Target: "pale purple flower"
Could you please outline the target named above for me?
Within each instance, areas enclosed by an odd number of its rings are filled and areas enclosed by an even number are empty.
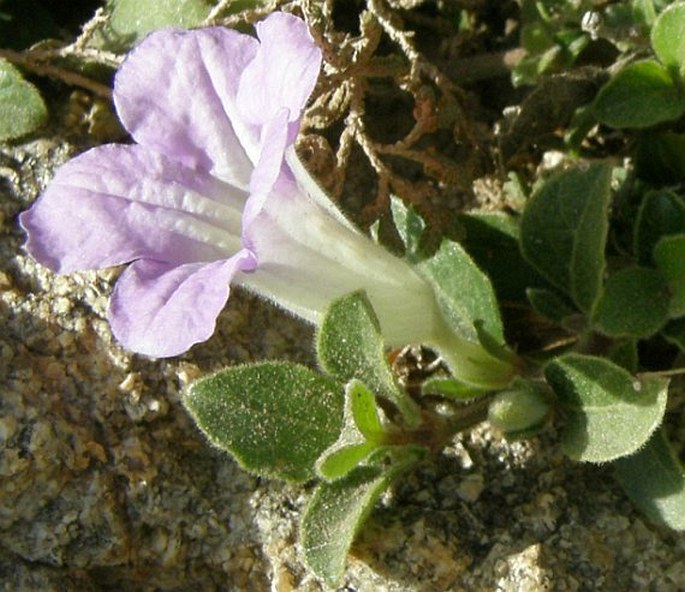
[[[174,356],[212,335],[217,316],[229,296],[229,283],[238,271],[250,271],[258,266],[258,255],[249,246],[252,228],[279,177],[288,177],[282,165],[284,151],[297,134],[301,111],[313,88],[320,68],[321,56],[303,21],[291,15],[276,13],[257,25],[259,40],[222,27],[191,31],[163,30],[148,36],[128,57],[115,77],[114,101],[120,119],[137,145],[106,145],[89,151],[64,164],[32,209],[19,218],[28,235],[27,250],[39,262],[60,273],[131,263],[119,278],[110,302],[109,317],[114,334],[127,349],[154,356]]]
[[[118,280],[110,300],[109,319],[114,335],[127,349],[155,357],[175,356],[211,336],[233,281],[247,287],[312,323],[318,323],[332,300],[355,290],[365,289],[376,311],[386,340],[391,344],[429,343],[446,352],[452,368],[465,380],[481,382],[490,357],[478,344],[464,341],[448,329],[430,286],[412,267],[363,235],[336,209],[298,160],[293,147],[303,108],[316,82],[322,58],[302,19],[276,12],[257,25],[258,39],[219,27],[189,31],[165,30],[150,34],[128,57],[115,77],[114,100],[119,117],[136,144],[95,147],[63,165],[38,201],[19,219],[28,236],[26,248],[37,261],[60,273],[129,264]]]

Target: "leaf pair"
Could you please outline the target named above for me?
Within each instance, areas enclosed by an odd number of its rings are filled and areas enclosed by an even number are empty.
[[[609,211],[611,199],[611,167],[601,162],[568,170],[550,179],[529,201],[521,222],[521,248],[526,259],[553,285],[569,298],[586,317],[592,328],[608,337],[638,339],[649,338],[661,330],[671,318],[677,318],[685,312],[685,270],[681,264],[685,255],[685,234],[671,234],[685,231],[685,209],[680,198],[669,192],[652,192],[646,196],[638,216],[635,233],[635,247],[640,263],[627,266],[605,277],[606,270],[605,249],[609,226]],[[564,300],[544,289],[538,289],[528,293],[533,306],[550,318],[561,320],[573,313]]]
[[[526,259],[586,316],[587,326],[581,339],[592,339],[592,330],[610,337],[627,338],[628,358],[636,356],[636,341],[661,331],[670,317],[682,315],[685,280],[682,263],[685,259],[685,235],[671,231],[682,232],[682,206],[678,197],[663,193],[648,194],[642,205],[635,231],[635,249],[643,265],[627,266],[604,279],[606,264],[604,252],[609,222],[611,170],[605,163],[570,169],[550,179],[529,201],[521,224],[521,248]],[[570,352],[551,361],[544,367],[545,378],[557,396],[563,416],[561,443],[566,454],[576,460],[600,463],[616,460],[619,480],[635,503],[649,515],[677,529],[685,528],[682,517],[685,506],[685,477],[679,464],[658,432],[666,410],[668,379],[649,375],[636,377],[609,359]],[[571,313],[563,298],[539,290],[530,294],[532,302],[544,300],[552,319],[556,313],[559,321]],[[618,345],[607,352],[617,360],[626,360],[625,348]],[[684,327],[672,338],[685,337]],[[646,266],[653,261],[657,268]],[[632,360],[626,366],[637,366]]]
[[[317,334],[317,350],[320,363],[328,377],[297,364],[270,362],[226,369],[192,384],[183,400],[197,424],[214,445],[231,453],[245,469],[261,475],[299,482],[321,477],[303,518],[301,536],[305,559],[315,573],[330,584],[341,577],[346,556],[355,534],[382,492],[398,474],[415,464],[423,455],[422,447],[407,445],[392,446],[387,437],[389,428],[382,422],[375,393],[398,411],[400,425],[413,426],[420,420],[420,409],[397,385],[385,358],[384,347],[377,319],[366,296],[358,291],[332,304]]]

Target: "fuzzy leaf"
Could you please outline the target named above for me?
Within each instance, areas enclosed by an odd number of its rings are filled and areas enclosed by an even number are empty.
[[[364,437],[372,441],[376,440],[380,437],[384,430],[379,415],[379,410],[374,395],[366,388],[364,384],[354,380],[347,388],[347,396],[350,404],[351,414],[355,424]]]
[[[685,232],[685,205],[681,197],[670,191],[661,190],[647,193],[642,201],[637,216],[634,234],[634,250],[641,264],[647,265],[653,262],[653,250],[660,239],[664,236]]]
[[[655,53],[662,63],[676,76],[682,77],[685,67],[685,32],[685,4],[681,2],[675,2],[658,15],[651,32],[651,42]]]
[[[517,218],[501,213],[477,212],[460,216],[459,220],[466,232],[466,237],[461,243],[478,266],[489,278],[500,301],[514,301],[525,302],[525,290],[532,286],[543,286],[547,284],[522,256],[519,246],[520,229]]]
[[[380,420],[375,398],[363,383],[357,380],[353,380],[345,387],[345,403],[343,425],[338,439],[321,455],[316,464],[317,475],[328,481],[340,479],[366,460],[382,443],[384,430]]]
[[[608,209],[611,196],[610,188],[611,168],[605,164],[598,163],[567,170],[549,179],[529,200],[521,222],[521,247],[524,256],[545,278],[568,295],[582,311],[590,311],[600,291],[605,267],[604,251],[608,229]]]
[[[560,323],[565,319],[577,312],[571,304],[557,292],[551,290],[531,288],[525,292],[533,309],[542,316],[553,321]]]
[[[615,75],[599,92],[594,103],[594,112],[600,122],[614,128],[647,128],[662,122],[678,119],[685,110],[685,96],[671,76],[666,68],[654,60],[644,60],[628,65]]]
[[[199,427],[214,445],[231,453],[245,469],[261,475],[302,482],[315,477],[314,464],[321,454],[336,440],[342,428],[343,404],[343,391],[336,382],[305,367],[289,363],[269,362],[226,369],[197,381],[190,386],[183,401]]]
[[[649,519],[679,531],[685,531],[685,473],[682,465],[668,443],[663,431],[659,430],[652,437],[647,444],[634,455],[619,459],[615,462],[616,477],[630,499]]]
[[[305,511],[302,521],[300,538],[305,561],[315,575],[331,586],[335,586],[342,577],[347,555],[357,533],[372,510],[379,497],[397,476],[414,464],[418,457],[403,448],[398,451],[398,456],[389,455],[379,458],[376,466],[357,468],[342,479],[330,483],[324,482],[318,485]]]
[[[4,59],[0,59],[0,141],[18,138],[33,131],[45,122],[47,118],[47,109],[38,90],[31,84],[24,79],[18,69]]]
[[[411,401],[400,392],[385,357],[383,340],[378,320],[366,295],[362,292],[356,292],[338,299],[331,304],[318,331],[316,343],[319,362],[326,372],[344,383],[357,379],[365,384],[372,392],[384,397],[398,406],[408,421],[418,420],[418,409],[414,408]]]
[[[637,378],[632,376],[624,369],[604,359],[572,353],[558,358],[547,365],[544,372],[548,382],[557,395],[566,414],[566,421],[560,442],[566,454],[574,460],[601,463],[632,454],[644,445],[663,419],[666,404],[668,384],[666,379],[653,377]]]
[[[505,342],[498,304],[490,280],[478,267],[464,249],[457,243],[445,240],[438,251],[430,258],[421,262],[418,268],[431,283],[435,291],[438,303],[452,329],[463,338],[479,344],[479,338],[476,322],[480,321],[485,332],[501,344]]]
[[[666,186],[678,184],[685,175],[685,134],[678,133],[670,129],[656,130],[642,134],[637,139],[637,148],[634,154],[635,172],[638,177],[655,186]]]
[[[142,39],[150,32],[167,27],[189,28],[200,25],[208,15],[212,7],[211,3],[204,0],[111,0],[108,10],[110,17],[103,30],[96,38],[96,43],[111,51],[124,51]]]
[[[322,480],[330,482],[338,480],[346,476],[361,465],[378,449],[378,446],[372,442],[364,441],[357,441],[356,443],[346,442],[342,437],[337,448],[335,445],[325,452],[317,466],[317,474]]]
[[[612,337],[622,337],[645,338],[652,336],[669,320],[669,294],[668,285],[659,271],[652,268],[633,266],[618,271],[608,278],[593,313],[593,321],[598,331]]]

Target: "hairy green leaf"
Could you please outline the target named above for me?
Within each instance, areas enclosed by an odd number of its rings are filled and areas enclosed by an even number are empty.
[[[582,165],[553,176],[529,200],[521,222],[521,247],[524,256],[545,278],[568,295],[582,311],[590,311],[601,289],[605,266],[604,251],[608,229],[608,210],[611,197],[610,187],[611,167],[601,163]]]
[[[330,483],[324,482],[318,485],[306,509],[302,520],[300,538],[305,561],[315,575],[331,586],[335,586],[340,580],[343,574],[346,557],[357,533],[372,510],[381,493],[404,471],[411,467],[419,457],[404,447],[391,454],[378,459],[377,465],[357,468],[342,479]]]
[[[348,399],[350,404],[351,415],[355,424],[364,437],[372,441],[378,440],[384,430],[379,415],[379,410],[374,395],[366,388],[364,384],[356,380],[349,384],[346,390]]]
[[[556,322],[560,322],[572,315],[577,313],[574,307],[562,296],[553,290],[529,288],[526,293],[529,301],[533,309],[542,316]]]
[[[110,17],[101,34],[97,36],[96,43],[111,51],[121,51],[126,50],[146,36],[150,32],[167,27],[189,28],[200,25],[209,14],[213,4],[205,0],[111,0],[108,8]]]
[[[516,217],[500,213],[478,212],[460,216],[459,220],[466,232],[466,237],[461,243],[478,266],[489,278],[500,301],[525,301],[525,290],[532,286],[545,286],[546,282],[528,263],[522,256],[519,246],[519,222]]]
[[[597,330],[611,337],[647,338],[655,334],[669,320],[669,304],[670,298],[668,286],[662,274],[657,270],[645,267],[632,266],[620,270],[608,277],[593,314],[593,322]]]
[[[678,119],[685,110],[685,96],[666,68],[654,60],[645,60],[628,65],[619,72],[599,91],[594,103],[594,112],[599,121],[613,128],[647,128],[662,122]]]
[[[301,482],[315,477],[314,464],[321,454],[337,439],[342,428],[343,404],[343,391],[336,382],[305,367],[290,363],[269,362],[226,369],[199,380],[190,386],[183,401],[200,428],[214,445],[231,453],[245,469],[261,475]]]
[[[647,193],[642,201],[636,220],[634,235],[634,250],[641,264],[647,265],[653,263],[653,250],[660,239],[664,236],[685,232],[685,204],[682,198],[671,191],[660,190]]]
[[[366,295],[362,292],[356,292],[332,302],[317,333],[316,345],[319,362],[325,371],[344,383],[357,379],[365,384],[372,392],[384,397],[397,405],[410,423],[418,420],[419,410],[412,401],[400,391],[385,358],[384,345],[378,320]]]
[[[670,129],[655,130],[642,134],[637,138],[637,147],[634,154],[635,172],[638,177],[656,186],[665,186],[677,184],[685,177],[685,134],[678,133]]]
[[[634,455],[619,459],[614,464],[616,477],[628,496],[639,509],[654,522],[663,524],[674,530],[685,531],[685,472],[682,465],[666,439],[663,430],[659,430],[652,437],[647,444]]]
[[[317,475],[328,481],[340,479],[366,460],[382,443],[384,433],[374,395],[367,388],[364,384],[357,380],[353,380],[345,387],[345,404],[343,426],[338,438],[327,450],[323,452],[316,464]]]
[[[566,454],[575,460],[601,463],[632,454],[644,445],[663,419],[667,398],[668,380],[657,377],[634,377],[624,369],[604,359],[572,353],[562,356],[546,365],[544,372],[546,379],[558,397],[566,417],[561,439],[562,446]]]
[[[477,266],[461,245],[445,239],[438,251],[430,258],[421,262],[418,267],[422,274],[431,282],[444,315],[453,330],[464,339],[478,344],[479,338],[476,322],[480,321],[485,332],[501,344],[505,342],[498,304],[490,280]]]
[[[0,59],[0,141],[18,138],[33,131],[44,123],[47,118],[47,109],[39,92],[33,85],[24,80],[18,69],[4,59]]]
[[[661,61],[675,76],[682,77],[685,70],[685,28],[685,3],[675,2],[658,15],[651,32],[651,40],[652,46],[657,56]]]

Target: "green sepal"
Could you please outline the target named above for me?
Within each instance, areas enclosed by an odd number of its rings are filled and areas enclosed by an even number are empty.
[[[320,483],[309,502],[302,519],[300,534],[300,540],[305,562],[316,576],[330,586],[338,584],[343,576],[346,557],[357,533],[373,509],[379,497],[397,477],[410,468],[420,459],[419,455],[404,447],[398,447],[377,458],[374,466],[358,467],[340,480]]]
[[[566,354],[547,364],[544,370],[545,377],[558,398],[565,417],[561,440],[562,449],[570,458],[580,461],[602,463],[632,454],[644,445],[663,420],[667,400],[668,380],[651,376],[635,377],[622,368],[605,359],[578,354]]]
[[[35,130],[45,122],[48,114],[47,109],[39,92],[33,85],[25,80],[18,69],[4,59],[0,59],[0,142],[21,137]]]
[[[378,320],[369,300],[364,292],[358,291],[343,297],[333,302],[326,313],[317,333],[316,346],[319,363],[327,373],[346,384],[355,378],[362,382],[374,393],[385,398],[396,405],[409,425],[419,421],[420,411],[414,402],[399,389],[385,357],[385,350]]]
[[[616,477],[630,499],[648,518],[657,523],[665,525],[674,530],[685,531],[685,471],[662,430],[658,430],[643,448],[633,455],[619,459],[614,464]]]
[[[594,311],[592,320],[596,330],[612,337],[648,338],[658,332],[669,319],[669,293],[668,286],[662,274],[656,269],[637,266],[632,266],[620,270],[610,276],[604,286]]]
[[[547,180],[529,200],[521,221],[521,247],[523,255],[534,268],[551,283],[570,297],[580,310],[587,312],[591,309],[600,291],[605,268],[604,252],[608,230],[608,211],[611,198],[611,167],[603,162],[576,167],[559,173]]]
[[[306,367],[290,363],[267,362],[226,369],[192,383],[184,395],[183,402],[198,426],[213,445],[232,454],[243,468],[259,475],[300,482],[314,478],[314,463],[338,437],[342,428],[344,398],[342,389],[337,382]]]
[[[501,360],[515,366],[518,359],[515,353],[503,344],[503,338],[495,337],[488,332],[483,323],[480,319],[474,322],[480,344],[486,352],[488,352],[493,358]]]
[[[460,402],[469,401],[481,397],[491,391],[485,388],[480,388],[470,384],[462,382],[454,378],[435,377],[430,378],[423,382],[421,389],[423,396],[432,395],[442,396],[447,399]]]

